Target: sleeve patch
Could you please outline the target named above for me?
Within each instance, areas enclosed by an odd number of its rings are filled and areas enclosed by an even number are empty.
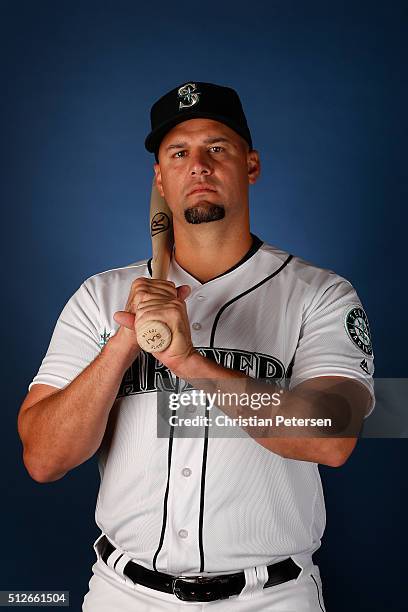
[[[354,305],[346,310],[344,321],[346,331],[350,339],[366,356],[373,356],[373,351],[371,338],[368,319],[366,313],[361,305]]]

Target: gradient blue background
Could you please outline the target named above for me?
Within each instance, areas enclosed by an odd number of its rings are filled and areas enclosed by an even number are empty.
[[[252,230],[265,240],[347,277],[355,286],[369,314],[374,340],[377,376],[406,376],[406,206],[407,2],[233,2],[201,3],[181,1],[140,5],[135,2],[0,1],[0,130],[3,288],[2,339],[3,382],[1,465],[2,475],[0,589],[70,589],[73,609],[79,611],[94,559],[91,545],[98,533],[93,521],[99,476],[93,459],[54,484],[40,485],[30,480],[22,465],[16,422],[18,408],[47,348],[53,327],[64,303],[87,276],[149,256],[148,209],[153,157],[144,150],[151,104],[166,91],[188,80],[211,81],[238,89],[262,163],[262,177],[251,189]],[[329,517],[323,544],[315,559],[321,569],[328,612],[406,610],[405,574],[407,477],[405,467],[408,456],[406,440],[361,440],[347,464],[339,469],[321,468]]]

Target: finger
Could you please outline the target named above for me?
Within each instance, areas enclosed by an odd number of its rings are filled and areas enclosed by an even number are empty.
[[[138,321],[142,318],[148,317],[152,315],[156,316],[157,313],[162,313],[164,317],[168,314],[175,312],[181,312],[180,306],[176,304],[167,303],[165,304],[161,303],[156,305],[152,305],[142,308],[138,308],[136,312],[136,320]]]
[[[177,288],[177,297],[182,300],[184,301],[190,294],[192,290],[192,288],[188,285],[181,285],[181,286]]]
[[[176,288],[174,282],[165,280],[145,278],[146,277],[140,277],[133,281],[132,286],[136,291],[145,287],[150,288],[154,287],[174,293],[176,293]]]
[[[113,317],[116,322],[120,325],[128,328],[129,329],[134,330],[135,319],[135,315],[131,313],[124,311],[118,311],[114,313]]]
[[[172,292],[157,288],[153,288],[149,289],[144,289],[136,292],[133,294],[142,300],[149,299],[149,296],[160,296],[167,297],[167,299],[172,299],[177,297],[177,291]]]
[[[165,300],[173,299],[178,296],[174,293],[171,293],[167,291],[159,290],[156,289],[152,291],[137,291],[137,293],[132,293],[129,297],[128,301],[125,307],[125,310],[130,311],[135,311],[141,302],[149,301],[153,297],[158,298],[162,298]]]
[[[169,300],[167,296],[166,298],[159,299],[155,298],[150,299],[139,302],[138,307],[137,305],[136,311],[145,310],[150,308],[154,306],[158,306],[165,307],[168,305],[177,305],[177,300],[173,298]]]

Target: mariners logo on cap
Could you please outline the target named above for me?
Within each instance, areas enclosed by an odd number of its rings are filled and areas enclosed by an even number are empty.
[[[346,330],[350,338],[357,347],[365,354],[371,356],[373,353],[368,320],[365,310],[360,306],[354,306],[347,310],[345,317],[345,324]]]
[[[191,107],[198,103],[199,101],[200,92],[197,89],[197,85],[194,83],[188,83],[178,88],[179,110]]]

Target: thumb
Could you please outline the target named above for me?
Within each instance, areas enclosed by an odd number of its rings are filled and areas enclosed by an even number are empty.
[[[182,285],[177,288],[177,297],[180,299],[184,300],[190,295],[191,291],[191,287],[188,285]]]
[[[116,322],[120,325],[132,330],[134,330],[134,326],[135,314],[124,311],[118,311],[114,313],[113,317]]]

